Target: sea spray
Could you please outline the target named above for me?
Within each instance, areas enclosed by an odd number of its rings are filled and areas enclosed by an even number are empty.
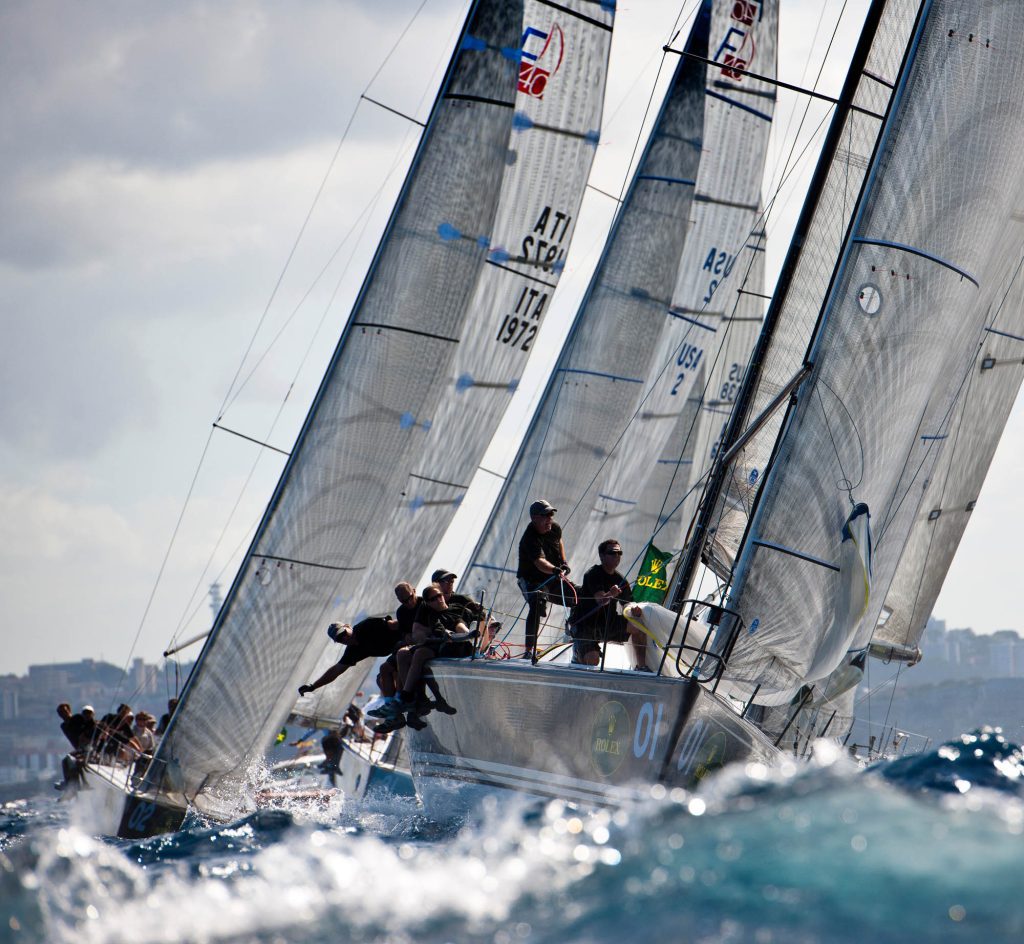
[[[1024,896],[1020,895],[1024,809],[1020,795],[1019,750],[992,732],[978,732],[917,758],[884,762],[865,772],[832,746],[820,745],[811,761],[769,769],[758,764],[728,768],[697,792],[655,790],[656,796],[627,810],[586,812],[564,803],[540,804],[512,796],[483,806],[474,820],[454,830],[431,823],[411,800],[339,806],[310,818],[297,811],[264,811],[225,827],[196,823],[179,833],[138,843],[98,840],[65,825],[51,802],[3,819],[5,865],[0,873],[4,940],[36,942],[418,942],[613,942],[655,940],[786,942],[1009,941],[1024,937]]]

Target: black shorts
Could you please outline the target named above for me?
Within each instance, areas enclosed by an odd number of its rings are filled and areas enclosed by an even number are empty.
[[[452,641],[439,637],[432,637],[412,649],[427,649],[433,652],[434,657],[449,658],[463,658],[471,656],[474,650],[473,644],[471,640]]]
[[[587,653],[600,652],[599,642],[623,643],[629,640],[628,623],[620,613],[606,614],[598,612],[593,618],[579,622],[569,629],[573,638],[574,660],[580,662]]]

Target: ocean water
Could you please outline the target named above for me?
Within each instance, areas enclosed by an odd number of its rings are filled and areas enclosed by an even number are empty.
[[[1024,941],[1024,756],[995,731],[982,730],[923,754],[858,769],[838,750],[822,743],[811,761],[772,770],[756,765],[726,769],[695,793],[655,791],[650,800],[617,812],[586,812],[562,803],[535,804],[513,798],[489,804],[463,824],[435,824],[410,799],[335,805],[314,815],[270,809],[225,827],[194,822],[178,833],[137,843],[94,838],[70,823],[65,805],[49,800],[7,805],[0,814],[0,940],[27,942],[281,942],[491,942],[501,944],[540,942],[785,942]]]

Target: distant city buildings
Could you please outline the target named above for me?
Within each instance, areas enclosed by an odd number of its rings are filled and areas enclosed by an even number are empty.
[[[1014,629],[1003,629],[991,634],[977,634],[968,628],[947,629],[946,621],[933,618],[928,621],[921,645],[924,654],[920,663],[903,674],[902,684],[909,686],[954,680],[1005,678],[1024,678],[1024,641]]]
[[[159,718],[166,710],[166,701],[175,694],[191,669],[191,664],[166,670],[136,658],[127,670],[109,663],[87,659],[80,662],[30,666],[26,676],[0,675],[0,786],[7,795],[18,785],[29,786],[48,779],[59,779],[60,761],[69,746],[60,729],[55,706],[67,701],[77,713],[86,703],[93,706],[97,717],[101,717],[124,701],[136,711],[145,709]]]

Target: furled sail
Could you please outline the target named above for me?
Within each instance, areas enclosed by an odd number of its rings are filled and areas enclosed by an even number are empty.
[[[891,107],[837,268],[818,277],[831,287],[807,357],[811,369],[786,420],[738,565],[731,606],[738,607],[744,623],[727,668],[727,678],[749,680],[748,695],[758,685],[756,700],[770,705],[784,694],[830,674],[838,666],[844,647],[824,637],[838,608],[846,577],[840,556],[845,521],[856,503],[870,508],[873,538],[871,603],[864,616],[873,626],[905,544],[912,517],[896,515],[903,473],[915,450],[921,421],[948,378],[971,360],[984,317],[977,295],[1005,270],[1005,252],[1019,257],[1019,239],[1008,245],[1000,211],[1007,185],[1016,193],[1024,172],[1024,156],[1017,145],[1024,127],[1024,110],[1017,91],[1024,80],[1024,52],[992,57],[993,36],[1017,35],[1024,26],[1024,7],[1004,0],[980,2],[967,11],[958,3],[937,0],[923,4],[916,22],[897,3],[886,8],[890,26],[901,13],[910,36],[903,69],[885,71],[896,59],[888,42],[901,31],[881,28],[875,37],[887,41],[887,54],[881,63],[874,47],[858,86],[893,87]],[[821,215],[835,221],[835,202],[820,203]],[[799,310],[802,292],[794,279],[793,303]],[[851,120],[880,121],[855,111]],[[824,642],[829,646],[829,658],[818,658]],[[864,110],[883,114],[861,99]]]
[[[532,497],[544,497],[560,508],[571,509],[600,467],[623,416],[630,416],[653,353],[651,340],[659,335],[685,240],[702,144],[705,66],[695,60],[681,59],[600,261],[516,459],[508,473],[495,508],[482,533],[462,582],[473,594],[482,589],[507,625],[522,603],[516,584],[517,546]],[[707,53],[709,17],[705,6],[691,33],[687,48],[702,57]]]
[[[670,305],[655,344],[656,353],[644,378],[642,405],[616,444],[592,491],[584,498],[574,523],[581,560],[591,559],[608,526],[608,516],[640,506],[646,482],[666,450],[679,454],[680,446],[672,438],[699,375],[712,381],[702,398],[707,407],[721,390],[723,375],[742,370],[757,332],[736,318],[747,271],[736,264],[744,249],[762,228],[759,215],[761,185],[775,101],[774,86],[730,67],[707,69],[703,154],[696,181],[691,227],[687,236]],[[712,8],[710,48],[717,62],[741,58],[744,68],[770,79],[776,72],[777,4],[715,3]],[[636,544],[623,544],[628,560],[640,554],[651,534],[650,530]],[[724,359],[735,351],[740,358],[736,370],[727,366]],[[738,390],[738,383],[724,382],[725,393]],[[713,408],[728,415],[729,400]]]
[[[555,6],[540,0],[525,0],[523,54],[510,149],[486,265],[480,275],[459,341],[447,370],[445,388],[423,439],[389,505],[378,509],[378,545],[352,598],[344,603],[345,618],[354,621],[396,607],[392,589],[399,580],[418,581],[458,507],[516,387],[562,271],[598,140],[613,21],[612,9],[589,0],[568,0]],[[346,689],[335,683],[297,701],[296,712],[325,723],[340,717],[350,701]],[[329,642],[315,675],[338,658],[339,648]]]
[[[1024,276],[1018,259],[1008,277],[995,284],[1002,290],[982,334],[981,343],[948,423],[941,429],[941,455],[923,484],[923,498],[915,509],[915,523],[894,577],[871,641],[871,652],[884,659],[894,658],[915,662],[924,629],[973,510],[1003,430],[1024,378]],[[1008,201],[1004,221],[1007,235],[1013,235],[1012,244],[1021,244],[1020,217],[1017,201]]]
[[[374,551],[369,536],[378,534],[378,508],[394,493],[409,457],[421,449],[446,368],[457,344],[463,316],[487,254],[512,126],[522,24],[522,5],[508,0],[480,0],[471,10],[402,191],[340,341],[274,495],[146,776],[146,788],[174,790],[199,806],[219,793],[233,794],[249,763],[262,754],[291,707],[296,685],[304,680],[323,648],[324,616],[338,598],[352,594]]]

